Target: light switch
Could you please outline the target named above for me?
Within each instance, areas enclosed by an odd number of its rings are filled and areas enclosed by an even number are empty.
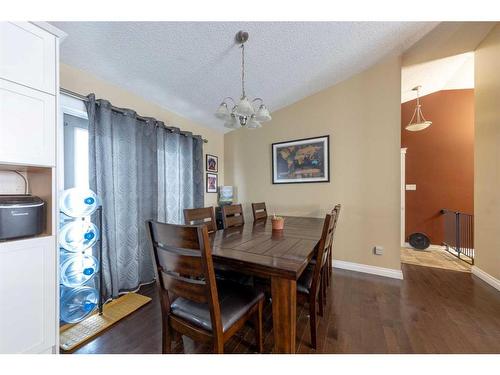
[[[416,184],[406,184],[406,191],[416,191]]]
[[[374,254],[377,255],[383,255],[383,250],[384,250],[382,246],[375,246],[374,249]]]

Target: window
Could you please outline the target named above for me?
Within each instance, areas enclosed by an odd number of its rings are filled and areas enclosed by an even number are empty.
[[[84,188],[89,188],[89,160],[88,155],[89,151],[88,146],[88,120],[65,113],[64,116],[64,189],[75,187]]]

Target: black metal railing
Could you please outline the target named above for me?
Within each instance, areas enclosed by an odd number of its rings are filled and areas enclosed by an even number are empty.
[[[444,209],[440,211],[443,215],[444,221],[444,239],[443,244],[450,253],[471,264],[474,264],[474,217],[473,215],[447,209]]]

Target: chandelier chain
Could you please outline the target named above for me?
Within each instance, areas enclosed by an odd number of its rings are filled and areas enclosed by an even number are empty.
[[[241,73],[242,79],[242,98],[244,98],[246,96],[245,91],[245,45],[243,44],[241,45],[242,51],[242,66],[241,64],[242,71],[242,75]]]

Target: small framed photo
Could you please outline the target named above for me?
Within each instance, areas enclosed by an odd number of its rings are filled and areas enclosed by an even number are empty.
[[[213,155],[207,154],[206,155],[206,171],[209,172],[217,173],[218,171],[218,157]]]
[[[209,193],[217,193],[218,179],[218,175],[213,173],[206,173],[206,192]]]

